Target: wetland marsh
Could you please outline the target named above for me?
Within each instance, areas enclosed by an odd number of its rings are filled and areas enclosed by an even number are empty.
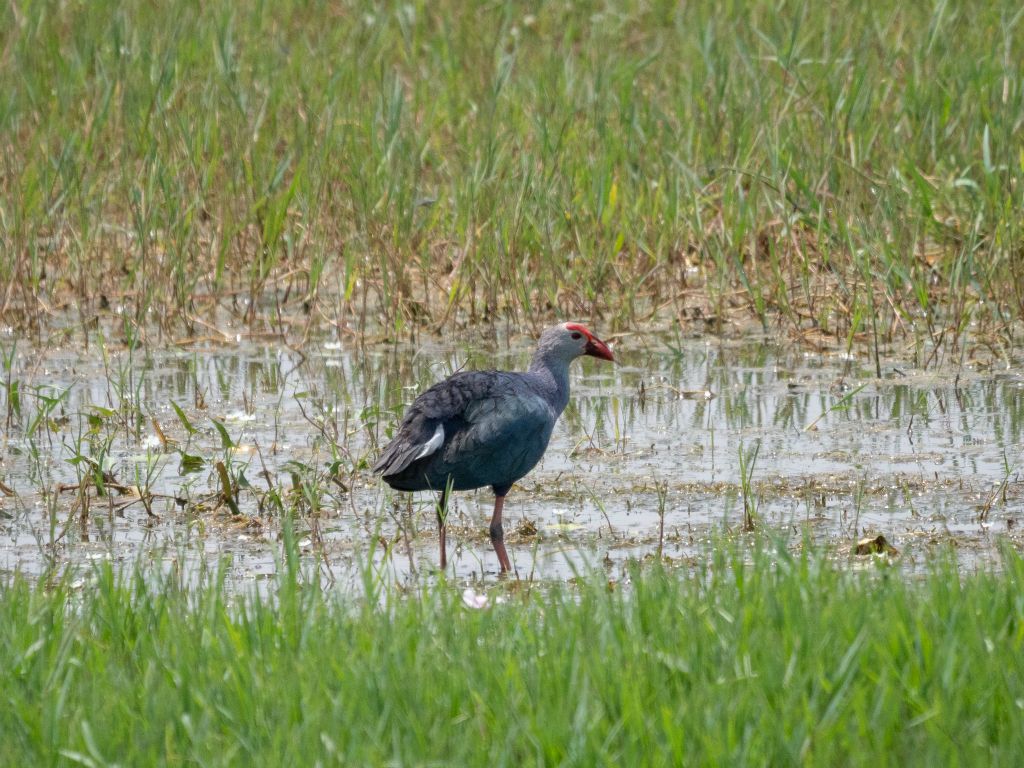
[[[1022,22],[1020,3],[568,2],[24,2],[0,5],[0,732],[0,765],[1018,765],[1023,750],[1024,484],[1024,307]],[[540,328],[566,318],[582,321],[614,345],[616,366],[575,365],[572,396],[543,462],[510,493],[504,520],[516,578],[500,579],[486,532],[491,493],[456,493],[449,519],[449,571],[439,577],[433,499],[391,492],[367,471],[409,401],[459,368],[523,368]]]
[[[838,350],[781,346],[757,335],[722,338],[677,328],[655,333],[622,333],[614,339],[618,364],[605,369],[588,363],[573,372],[573,397],[541,465],[514,487],[507,509],[510,551],[519,577],[562,580],[587,567],[604,566],[615,579],[629,559],[683,561],[700,553],[713,537],[756,528],[800,546],[808,539],[847,553],[860,537],[881,534],[900,551],[900,562],[920,564],[945,546],[957,549],[966,567],[994,560],[999,537],[1020,542],[1024,377],[1016,363],[986,359],[926,371],[883,356],[879,379],[874,361]],[[18,393],[3,438],[0,569],[35,574],[94,559],[168,562],[187,571],[227,556],[231,581],[261,580],[276,571],[283,516],[293,521],[303,552],[330,579],[356,586],[367,564],[385,581],[408,586],[417,574],[433,572],[437,546],[432,494],[395,494],[367,470],[407,403],[433,381],[464,367],[524,368],[531,339],[469,330],[456,339],[313,341],[300,351],[273,341],[152,350],[92,342],[91,356],[74,347],[9,347],[6,391]],[[457,494],[450,517],[452,553],[449,577],[468,582],[496,574],[486,533],[491,497],[486,490]]]

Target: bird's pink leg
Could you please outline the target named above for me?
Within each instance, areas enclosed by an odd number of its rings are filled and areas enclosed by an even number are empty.
[[[446,507],[447,501],[447,488],[440,495],[437,508],[437,516],[439,531],[440,561],[440,568],[443,572],[447,566],[446,549],[446,523],[447,511]]]
[[[494,510],[489,530],[491,541],[500,563],[501,573],[505,573],[511,570],[510,563],[503,539],[502,513],[504,500],[504,495],[496,495]]]

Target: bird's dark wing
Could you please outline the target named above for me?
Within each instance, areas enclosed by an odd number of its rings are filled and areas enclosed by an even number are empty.
[[[371,470],[386,477],[399,474],[415,462],[435,455],[457,435],[489,413],[502,410],[497,404],[515,395],[515,381],[510,375],[489,371],[469,371],[456,374],[426,390],[410,405],[393,440],[385,448]]]

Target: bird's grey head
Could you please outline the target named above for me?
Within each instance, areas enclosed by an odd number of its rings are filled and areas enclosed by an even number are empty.
[[[541,335],[536,354],[549,359],[558,359],[569,361],[581,356],[588,355],[610,361],[614,360],[612,353],[608,346],[580,323],[566,322],[546,329]]]

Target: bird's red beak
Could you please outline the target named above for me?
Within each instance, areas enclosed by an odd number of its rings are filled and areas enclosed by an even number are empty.
[[[588,335],[588,341],[584,349],[585,354],[609,361],[614,362],[614,358],[610,349],[603,341],[592,335]]]

